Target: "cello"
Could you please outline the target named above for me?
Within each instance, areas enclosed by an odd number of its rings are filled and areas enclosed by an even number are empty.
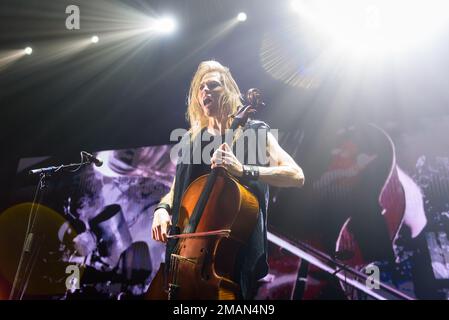
[[[190,184],[182,196],[178,222],[177,226],[183,233],[167,236],[178,241],[170,257],[168,269],[163,263],[151,284],[145,298],[152,299],[186,300],[191,299],[230,300],[239,298],[240,289],[235,276],[236,272],[235,267],[239,253],[249,239],[258,219],[259,211],[259,204],[256,196],[223,168],[213,168],[210,173],[199,177]],[[234,131],[241,126],[245,125],[250,114],[254,113],[258,107],[263,106],[260,91],[256,89],[250,89],[246,96],[249,105],[240,108],[234,115],[230,129]]]

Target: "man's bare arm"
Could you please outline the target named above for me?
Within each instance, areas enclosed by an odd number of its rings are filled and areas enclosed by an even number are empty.
[[[295,161],[279,144],[275,138],[271,133],[268,133],[268,151],[270,159],[270,166],[266,167],[259,167],[259,180],[260,180],[270,185],[278,187],[303,187],[305,179],[303,171]]]

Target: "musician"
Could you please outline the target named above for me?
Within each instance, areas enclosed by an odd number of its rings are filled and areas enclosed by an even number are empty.
[[[203,61],[199,66],[191,82],[188,98],[188,107],[186,115],[190,125],[188,139],[184,139],[184,151],[188,148],[203,148],[208,144],[215,144],[216,148],[211,148],[211,154],[202,159],[200,163],[193,161],[180,161],[177,166],[175,178],[169,193],[162,198],[154,213],[152,228],[152,236],[156,241],[167,242],[167,233],[176,233],[177,216],[183,193],[192,182],[201,175],[209,173],[212,168],[222,167],[250,189],[258,197],[260,209],[259,220],[251,236],[247,247],[240,253],[239,266],[240,273],[237,277],[241,288],[241,299],[250,299],[254,297],[257,280],[265,276],[268,272],[267,257],[267,233],[266,226],[268,199],[268,185],[279,187],[301,187],[304,183],[304,175],[302,170],[287,152],[283,150],[269,129],[268,125],[264,122],[253,120],[248,121],[242,130],[253,130],[266,132],[266,139],[258,139],[255,145],[259,148],[265,148],[268,161],[261,162],[257,159],[259,165],[246,165],[251,152],[258,152],[252,148],[254,144],[245,147],[245,153],[237,157],[229,142],[217,143],[223,141],[226,131],[230,126],[232,119],[231,115],[235,113],[242,104],[240,91],[228,68],[215,61]],[[171,239],[167,243],[167,250],[166,261],[169,261],[170,253],[174,247],[174,243],[170,243]],[[190,160],[195,151],[191,151]]]

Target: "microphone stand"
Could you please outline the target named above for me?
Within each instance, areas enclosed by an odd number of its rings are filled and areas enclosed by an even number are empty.
[[[22,300],[27,288],[34,266],[38,259],[38,255],[42,247],[42,242],[45,238],[45,234],[34,234],[33,229],[41,201],[48,186],[47,182],[49,178],[53,174],[67,171],[72,173],[76,172],[85,166],[92,163],[92,162],[89,158],[88,161],[84,161],[82,156],[81,162],[64,165],[54,166],[30,170],[28,174],[39,174],[39,181],[34,196],[28,219],[24,242],[19,261],[18,267],[16,271],[12,288],[9,296],[9,300],[17,299]],[[19,286],[17,294],[19,295],[15,296],[15,290]],[[22,287],[23,280],[24,282]]]

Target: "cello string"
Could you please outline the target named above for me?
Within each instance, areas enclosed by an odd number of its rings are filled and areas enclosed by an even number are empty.
[[[188,225],[184,228],[183,233],[191,233],[195,231],[201,218],[202,214],[213,191],[218,174],[218,170],[213,169],[209,175],[205,185],[197,202],[195,205],[192,216],[190,217]],[[239,118],[235,117],[232,122],[230,129],[235,132],[232,136],[233,140],[230,147],[232,150],[236,141],[244,131],[239,127],[246,125],[247,121],[251,118],[247,115],[247,119],[245,119],[245,123],[242,123],[243,118]],[[247,110],[251,109],[250,107],[254,108],[263,104],[263,102],[257,101],[255,105],[252,106],[242,107],[247,109]],[[250,93],[249,93],[250,89],[247,94],[248,98]],[[249,97],[248,100],[252,100]],[[203,208],[200,210],[201,206]]]

